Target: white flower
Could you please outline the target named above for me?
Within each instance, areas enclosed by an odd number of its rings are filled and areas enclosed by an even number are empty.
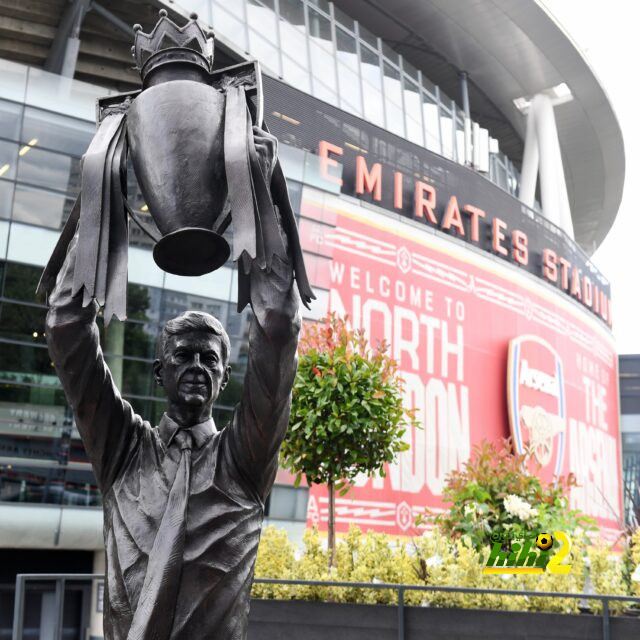
[[[470,515],[474,515],[476,512],[476,505],[473,503],[469,503],[471,504],[466,504],[464,507],[464,514],[465,516]]]
[[[431,567],[439,566],[443,563],[442,557],[438,554],[433,554],[435,555],[429,557],[426,561],[426,566]]]
[[[510,493],[503,501],[504,508],[510,515],[518,517],[521,521],[526,521],[538,515],[537,509],[532,508],[530,504],[518,496]]]
[[[632,574],[631,573],[630,579],[635,582],[640,582],[640,564],[638,564],[638,565]]]

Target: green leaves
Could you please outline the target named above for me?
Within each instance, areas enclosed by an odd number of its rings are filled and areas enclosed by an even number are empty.
[[[527,472],[527,455],[513,454],[511,442],[507,439],[501,447],[485,441],[475,446],[471,457],[462,470],[453,471],[448,475],[443,494],[445,501],[451,503],[449,509],[436,515],[427,513],[427,517],[447,535],[468,539],[478,551],[486,547],[489,532],[508,532],[516,529],[525,530],[553,531],[558,529],[572,533],[579,528],[587,532],[595,531],[595,521],[578,511],[568,509],[568,494],[575,481],[575,477],[559,478],[557,482],[545,484],[538,476]],[[513,500],[515,495],[534,511],[523,510],[520,514],[505,507],[505,500]]]
[[[308,327],[299,349],[299,365],[293,388],[290,427],[281,450],[281,459],[283,466],[306,477],[308,482],[325,483],[343,481],[345,487],[338,490],[342,493],[359,474],[382,474],[384,465],[395,460],[398,454],[410,448],[404,437],[407,427],[414,421],[413,413],[403,407],[403,382],[397,374],[397,365],[388,355],[384,344],[371,348],[360,331],[350,331],[344,320],[333,314],[318,324]]]

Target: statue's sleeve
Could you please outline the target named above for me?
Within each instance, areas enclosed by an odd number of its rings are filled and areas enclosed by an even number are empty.
[[[299,314],[299,296],[293,284],[293,271],[291,265],[275,257],[271,271],[260,270],[254,263],[250,277],[251,305],[254,313],[249,334],[249,352],[242,399],[235,409],[229,429],[228,440],[232,456],[243,477],[247,479],[261,500],[265,500],[271,488],[277,471],[279,450],[288,426],[291,401],[291,392],[297,368],[296,352],[301,322]]]
[[[76,258],[77,235],[71,242],[63,265],[49,299],[49,307],[46,323],[46,334],[50,355],[63,386],[67,399],[73,410],[76,424],[99,485],[103,493],[113,484],[129,452],[136,444],[142,423],[141,418],[134,413],[129,403],[123,400],[112,379],[100,346],[98,328],[96,324],[97,304],[92,300],[88,306],[83,307],[82,289],[76,296],[72,296],[73,277]]]

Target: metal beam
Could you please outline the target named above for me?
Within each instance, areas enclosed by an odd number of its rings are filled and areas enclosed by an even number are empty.
[[[119,18],[110,11],[94,0],[91,3],[91,9],[92,9],[110,22],[115,26],[124,32],[130,35],[134,35],[133,27]]]
[[[70,0],[66,7],[62,16],[49,52],[45,65],[45,70],[68,77],[73,77],[78,55],[80,40],[80,32],[82,23],[90,5],[90,0]]]
[[[472,125],[469,97],[468,84],[468,74],[465,70],[458,73],[460,80],[462,104],[464,113],[464,146],[465,156],[464,160],[466,165],[470,166],[473,164],[472,147],[472,133],[471,129]]]

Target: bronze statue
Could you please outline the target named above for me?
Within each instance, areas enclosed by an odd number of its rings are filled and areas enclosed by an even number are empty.
[[[49,294],[47,337],[51,356],[61,380],[103,496],[106,567],[104,632],[106,640],[243,640],[246,636],[250,591],[266,499],[276,475],[279,448],[287,428],[300,322],[296,281],[306,303],[313,295],[307,283],[299,243],[273,136],[262,129],[259,103],[250,104],[258,83],[235,82],[232,72],[218,86],[203,54],[193,55],[192,45],[203,49],[195,19],[178,29],[163,13],[153,34],[135,42],[156,43],[141,69],[155,68],[163,83],[144,84],[151,74],[143,75],[143,91],[100,104],[100,127],[84,159],[82,193],[40,284]],[[157,261],[187,272],[209,271],[226,258],[220,228],[233,223],[234,256],[238,258],[241,276],[239,303],[249,301],[254,313],[249,339],[249,355],[242,399],[235,409],[230,424],[218,432],[212,420],[212,404],[229,379],[230,340],[220,322],[208,314],[190,311],[166,323],[159,342],[153,375],[168,397],[168,409],[156,428],[137,415],[116,389],[100,348],[96,318],[99,307],[107,302],[106,319],[123,313],[126,268],[127,206],[124,179],[127,139],[134,153],[135,170],[165,242]],[[169,136],[183,135],[185,149],[159,142],[140,121],[148,118],[142,96],[166,82],[173,82],[171,101],[182,91],[195,95],[185,83],[202,84],[202,95],[220,92],[210,110],[219,114],[225,104],[224,142],[219,126],[213,136],[193,143],[198,118],[185,117],[189,126],[167,132]],[[175,175],[197,175],[188,193]],[[169,108],[163,101],[154,121],[159,129],[167,122],[159,117]],[[207,110],[204,98],[195,111],[200,119]],[[156,159],[143,147],[160,145]],[[222,168],[219,150],[223,144],[226,156]],[[243,178],[245,202],[239,201]],[[189,155],[189,143],[197,148],[194,156]],[[211,185],[198,184],[211,177]]]

